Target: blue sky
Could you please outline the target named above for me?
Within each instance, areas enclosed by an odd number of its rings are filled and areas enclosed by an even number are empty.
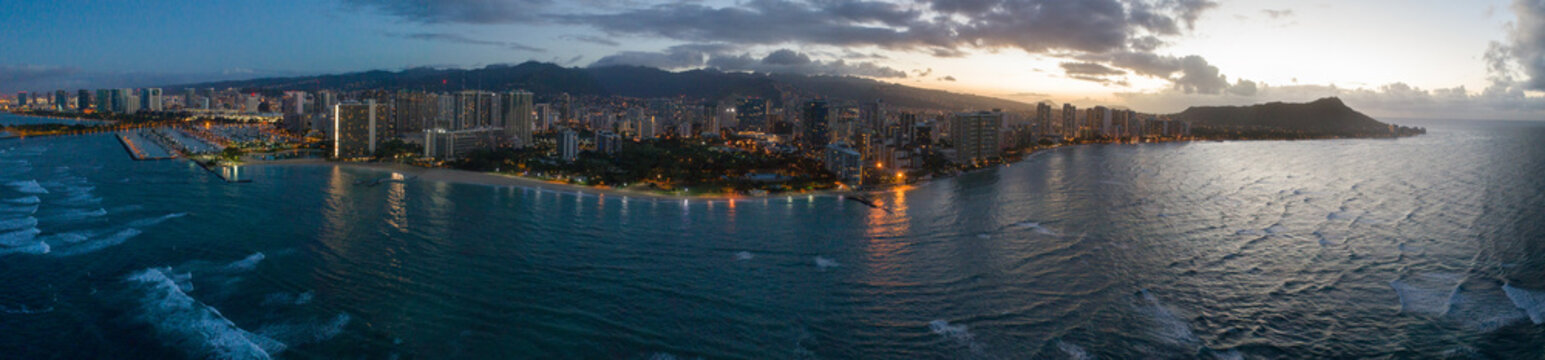
[[[552,0],[88,1],[13,1],[0,16],[0,92],[161,85],[210,80],[400,69],[418,66],[471,67],[536,60],[571,66],[625,64],[677,69],[712,67],[728,70],[864,76],[895,83],[1008,98],[1013,100],[1108,104],[1155,112],[1175,111],[1189,105],[1241,104],[1277,100],[1298,101],[1336,95],[1372,113],[1393,116],[1427,115],[1533,119],[1545,112],[1545,4],[1531,0],[1372,0],[1352,2],[1235,0],[747,0],[736,1]]]

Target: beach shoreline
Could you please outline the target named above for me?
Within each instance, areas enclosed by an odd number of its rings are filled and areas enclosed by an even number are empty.
[[[244,166],[316,166],[323,167],[332,166],[375,171],[398,173],[415,177],[420,180],[484,186],[558,190],[609,195],[667,200],[743,200],[797,196],[832,196],[859,194],[848,190],[778,193],[763,195],[729,194],[694,195],[680,195],[656,192],[606,187],[585,186],[514,175],[445,168],[434,168],[395,163],[359,162],[342,162],[314,159],[297,159],[248,161]]]

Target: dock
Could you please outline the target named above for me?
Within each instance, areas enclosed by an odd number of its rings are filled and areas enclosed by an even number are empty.
[[[155,142],[145,138],[137,132],[119,132],[114,135],[120,142],[128,153],[131,159],[140,161],[174,159],[178,157],[175,153],[168,151],[163,147]]]

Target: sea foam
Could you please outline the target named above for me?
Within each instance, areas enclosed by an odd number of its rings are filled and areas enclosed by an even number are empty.
[[[822,270],[826,270],[826,269],[840,266],[840,264],[835,260],[823,257],[817,256],[814,260],[815,265]]]
[[[1534,324],[1545,324],[1545,291],[1537,290],[1531,290],[1515,287],[1509,284],[1502,287],[1508,298],[1514,303],[1516,307],[1523,310]]]
[[[170,268],[150,268],[130,275],[126,281],[137,285],[143,294],[140,300],[139,319],[151,325],[158,336],[169,345],[179,348],[194,358],[239,359],[270,359],[272,354],[282,351],[287,347],[283,343],[245,331],[226,318],[217,310],[194,299],[179,287],[173,277],[168,276]]]
[[[968,348],[975,353],[981,353],[983,349],[982,345],[975,341],[973,334],[970,333],[966,325],[953,325],[944,320],[933,320],[928,323],[929,330],[938,335],[942,336]]]
[[[11,219],[0,219],[0,230],[11,230],[31,228],[35,228],[38,222],[36,218],[28,215],[27,217]]]
[[[5,202],[16,204],[31,205],[39,204],[42,200],[40,198],[34,195],[31,195],[23,197],[15,198],[5,200]]]
[[[0,246],[13,247],[18,247],[27,246],[35,243],[35,238],[41,231],[35,227],[31,227],[22,230],[18,230],[4,233],[0,233]]]
[[[257,252],[243,259],[227,264],[224,268],[225,270],[233,272],[243,272],[253,270],[260,262],[267,257],[261,252]]]
[[[35,180],[27,180],[25,181],[13,181],[6,184],[18,192],[29,194],[46,194],[50,193]]]
[[[58,256],[71,256],[85,254],[97,251],[119,245],[136,236],[140,235],[143,231],[133,228],[124,229],[102,238],[92,240],[72,246],[56,253]]]
[[[128,226],[139,228],[147,227],[157,225],[165,221],[186,216],[188,214],[184,212],[180,213],[173,213],[158,217],[135,220],[128,223]]]

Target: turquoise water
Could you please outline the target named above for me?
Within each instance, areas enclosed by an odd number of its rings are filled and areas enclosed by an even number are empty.
[[[21,358],[1189,358],[1459,357],[1537,358],[1545,354],[1540,302],[1545,301],[1545,146],[1545,126],[1533,123],[1434,123],[1425,137],[1401,139],[1082,146],[1043,152],[1024,162],[874,196],[886,212],[834,197],[789,197],[736,201],[674,201],[408,180],[369,186],[354,183],[388,174],[329,166],[245,167],[253,183],[227,184],[184,160],[131,162],[111,135],[0,140],[0,333],[0,355]]]

